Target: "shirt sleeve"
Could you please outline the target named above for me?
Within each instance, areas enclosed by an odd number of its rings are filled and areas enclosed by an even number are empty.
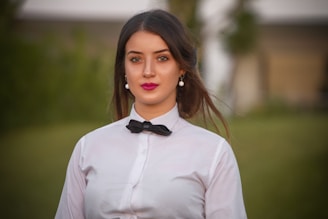
[[[58,208],[54,219],[84,219],[84,192],[86,187],[86,183],[85,176],[81,169],[81,160],[82,162],[81,155],[83,140],[82,138],[77,144],[74,149],[67,168],[66,177]]]
[[[210,182],[207,190],[205,196],[205,207],[206,219],[215,219],[219,218],[232,219],[246,219],[247,217],[244,205],[241,182],[239,171],[236,159],[234,154],[229,144],[224,140],[218,148],[210,172]]]

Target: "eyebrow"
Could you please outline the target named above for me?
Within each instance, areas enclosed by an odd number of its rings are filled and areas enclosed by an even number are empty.
[[[170,52],[170,50],[166,48],[167,49],[156,50],[158,51],[152,52],[156,54],[164,52]],[[130,50],[132,51],[130,51],[126,54],[132,54],[130,53],[137,54],[142,54],[142,52],[138,51]]]

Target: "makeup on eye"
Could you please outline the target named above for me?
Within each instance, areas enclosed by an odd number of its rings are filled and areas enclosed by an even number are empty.
[[[169,49],[163,49],[155,51],[152,53],[156,56],[155,57],[156,60],[161,62],[169,60],[171,56]],[[145,53],[144,53],[140,51],[131,50],[126,53],[127,58],[132,62],[136,63],[142,61],[143,57]]]
[[[133,63],[137,63],[142,61],[143,60],[142,56],[130,56],[132,57],[128,57],[128,60],[132,62]],[[160,56],[156,56],[155,59],[160,62],[164,62],[169,60],[170,59],[169,55],[158,55]]]
[[[157,60],[161,62],[169,60],[169,57],[166,55],[159,55],[161,56],[157,57]]]
[[[134,57],[130,57],[129,60],[134,63],[140,62],[141,60],[141,58],[136,56],[132,56]]]

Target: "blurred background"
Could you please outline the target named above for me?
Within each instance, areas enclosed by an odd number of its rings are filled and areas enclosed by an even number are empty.
[[[169,0],[123,0],[119,1],[109,0],[2,0],[0,4],[0,99],[1,103],[0,114],[0,207],[2,218],[53,218],[56,210],[64,180],[67,163],[76,142],[81,136],[94,129],[112,122],[110,100],[113,89],[113,64],[119,31],[126,20],[136,13],[153,8],[162,8],[175,14],[189,27],[197,45],[201,74],[208,89],[222,100],[217,103],[226,116],[232,132],[232,145],[239,163],[243,185],[246,208],[250,219],[328,218],[327,170],[328,164],[328,0],[322,0]]]

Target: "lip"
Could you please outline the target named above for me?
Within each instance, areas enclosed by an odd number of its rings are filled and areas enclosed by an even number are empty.
[[[156,87],[157,89],[158,84],[154,83],[144,83],[140,86],[145,90],[149,90],[147,91],[154,90]]]

